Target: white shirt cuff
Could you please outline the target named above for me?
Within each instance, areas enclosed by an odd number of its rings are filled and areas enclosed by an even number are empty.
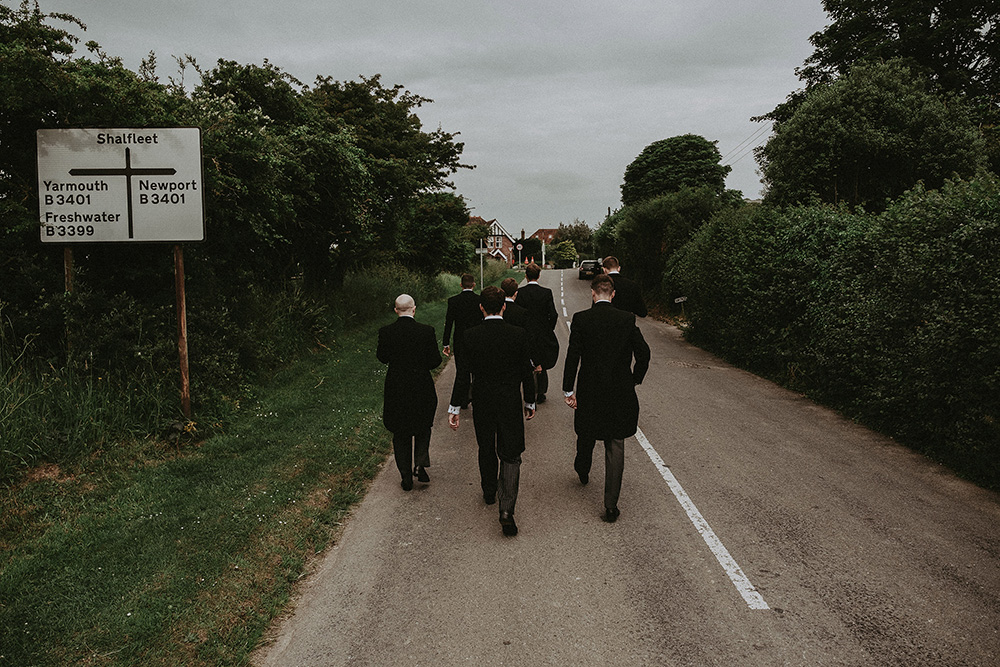
[[[564,391],[564,397],[568,397],[566,398],[573,396],[575,392],[571,391],[567,392]]]
[[[530,410],[532,411],[536,410],[536,404],[534,403],[525,403],[524,406],[526,410]]]
[[[461,411],[460,406],[450,405],[449,406],[448,410],[449,414],[454,414],[458,415]]]

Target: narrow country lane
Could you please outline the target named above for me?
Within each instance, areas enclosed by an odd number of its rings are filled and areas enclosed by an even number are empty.
[[[599,443],[589,486],[582,486],[572,468],[575,441],[571,411],[561,400],[562,363],[550,372],[550,398],[528,424],[517,516],[519,536],[503,537],[494,506],[487,507],[480,496],[472,415],[464,410],[458,433],[448,429],[446,409],[455,371],[451,363],[438,379],[439,408],[431,443],[431,483],[403,493],[391,459],[351,518],[339,542],[324,555],[274,642],[257,651],[257,666],[408,665],[996,665],[1000,658],[1000,496],[967,483],[892,442],[851,423],[801,397],[733,367],[683,341],[677,328],[646,318],[639,325],[653,353],[649,374],[640,389],[640,434],[626,441],[626,464],[618,523],[602,523],[603,459]],[[569,270],[543,272],[541,283],[553,289],[561,316],[557,331],[564,356],[571,314],[590,305],[589,283]]]

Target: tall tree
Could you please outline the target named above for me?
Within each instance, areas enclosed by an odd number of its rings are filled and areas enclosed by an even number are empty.
[[[301,83],[266,60],[261,67],[220,60],[216,68],[202,74],[202,82],[194,94],[202,115],[213,119],[204,130],[209,175],[216,196],[210,213],[220,229],[218,243],[228,244],[240,259],[239,265],[248,266],[262,263],[276,267],[285,278],[301,270],[309,288],[321,289],[329,279],[338,277],[346,267],[331,250],[338,249],[348,257],[367,250],[376,242],[368,236],[364,205],[372,195],[363,155],[344,126],[315,104],[314,97],[303,95]],[[242,237],[241,243],[232,243],[234,235]],[[229,254],[224,247],[216,248],[220,254]]]
[[[788,120],[776,125],[773,137],[758,152],[768,203],[789,204],[817,199],[830,203],[847,203],[879,210],[921,180],[930,188],[940,187],[951,175],[969,177],[985,165],[983,139],[964,105],[956,99],[949,102],[929,90],[928,82],[897,61],[880,64],[858,64],[849,74],[831,83],[814,85]]]
[[[399,255],[405,265],[417,271],[430,275],[435,275],[443,271],[462,272],[470,265],[475,256],[472,242],[463,238],[462,230],[469,222],[469,210],[463,198],[450,192],[421,193],[413,202],[413,209],[401,229]]]
[[[626,169],[621,187],[623,204],[627,206],[687,187],[712,187],[720,193],[725,189],[725,179],[732,167],[720,165],[721,156],[715,142],[711,142],[699,135],[686,134],[661,140],[647,146]]]
[[[794,92],[772,111],[753,120],[772,120],[777,128],[791,117],[812,87],[829,83],[847,74],[856,64],[883,62],[897,58],[912,71],[925,77],[936,91],[947,94],[957,94],[964,97],[987,142],[987,152],[993,171],[1000,171],[1000,3],[977,0],[874,0],[823,0],[823,6],[832,21],[827,27],[809,38],[816,50],[796,72],[807,88]]]
[[[445,132],[441,129],[425,131],[415,110],[432,100],[409,92],[398,84],[389,88],[382,85],[380,74],[357,81],[339,82],[327,77],[320,77],[308,94],[326,113],[350,127],[357,144],[366,154],[366,166],[377,194],[369,204],[369,212],[380,221],[379,233],[387,244],[392,245],[399,226],[412,209],[411,202],[419,193],[436,191],[452,187],[448,177],[462,168],[474,168],[459,161],[465,144],[456,141],[457,134]]]
[[[1000,94],[1000,3],[977,0],[833,0],[823,0],[823,6],[833,22],[809,39],[816,49],[799,72],[801,78],[810,83],[821,83],[846,74],[855,63],[865,60],[870,62],[899,58],[909,67],[927,76],[943,90],[962,93],[971,96]]]
[[[589,255],[593,253],[593,231],[587,223],[576,218],[573,223],[568,224],[564,223],[560,223],[558,228],[553,237],[553,245],[563,241],[571,241],[576,249],[579,253]]]

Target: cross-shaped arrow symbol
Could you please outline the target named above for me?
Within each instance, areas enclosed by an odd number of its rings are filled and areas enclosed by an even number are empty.
[[[131,156],[130,149],[125,147],[125,167],[121,169],[112,168],[104,169],[70,169],[69,174],[75,176],[125,176],[127,187],[127,203],[128,237],[133,239],[132,176],[155,175],[174,175],[177,171],[172,168],[159,168],[133,169],[131,165]]]

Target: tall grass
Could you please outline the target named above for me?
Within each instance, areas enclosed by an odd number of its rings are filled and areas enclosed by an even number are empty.
[[[332,311],[337,317],[342,326],[350,327],[382,317],[392,310],[395,299],[402,293],[411,294],[418,304],[440,300],[448,294],[447,283],[443,278],[427,276],[415,273],[397,265],[374,267],[348,275],[339,290],[331,295],[330,302]]]
[[[7,337],[0,337],[0,480],[10,479],[19,470],[44,461],[72,459],[124,439],[144,437],[164,422],[171,409],[158,378],[151,373],[124,379],[98,375],[70,366],[59,368],[41,365],[30,358],[31,341],[24,341],[16,348]]]

